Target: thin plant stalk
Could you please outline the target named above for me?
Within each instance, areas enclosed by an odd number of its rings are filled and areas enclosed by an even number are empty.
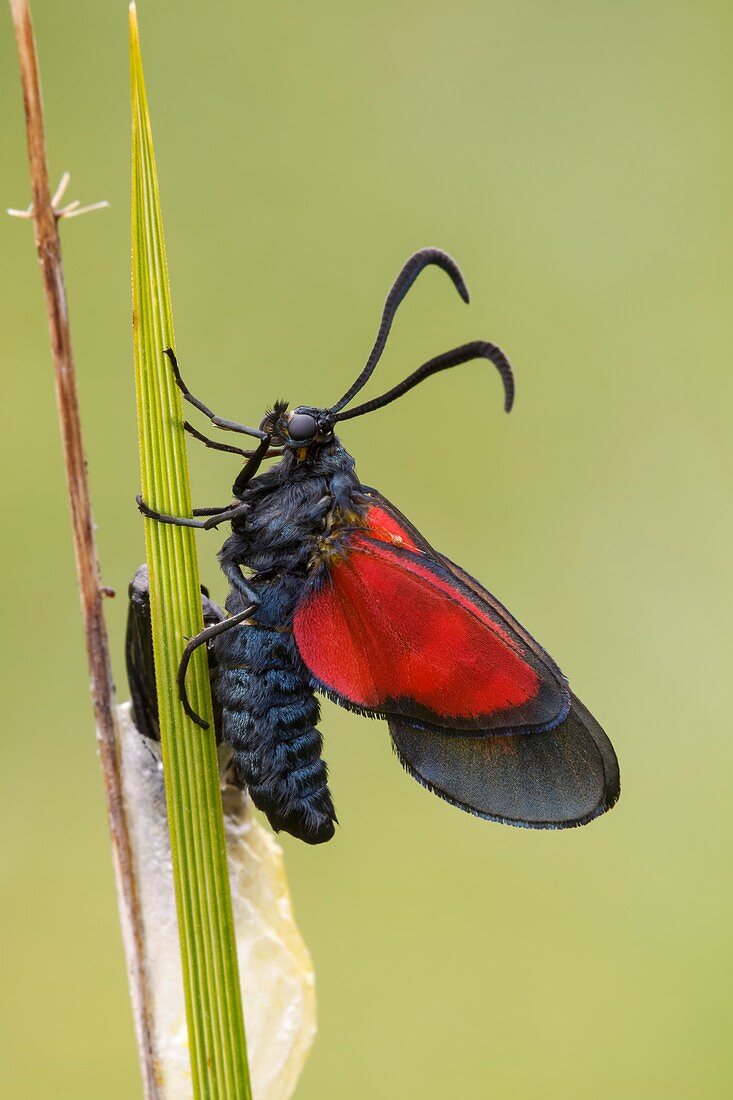
[[[144,519],[151,600],[151,610],[167,810],[170,834],[194,1095],[213,1100],[247,1100],[251,1097],[224,838],[221,800],[206,653],[199,647],[189,666],[187,686],[193,708],[209,722],[209,730],[202,730],[186,716],[179,701],[176,677],[178,664],[186,642],[203,628],[195,536],[192,530]],[[133,320],[142,495],[158,511],[186,516],[192,515],[181,400],[163,349],[175,346],[157,175],[140,48],[135,4],[130,6],[130,47],[133,145],[132,212]]]
[[[24,99],[29,163],[33,202],[26,215],[32,219],[44,290],[55,373],[57,404],[72,519],[72,529],[98,747],[104,785],[137,1040],[146,1100],[157,1100],[159,1093],[156,1081],[149,996],[144,959],[143,928],[126,817],[117,745],[114,689],[102,600],[109,592],[101,583],[79,412],[69,318],[57,221],[63,212],[55,210],[49,185],[39,68],[29,0],[10,0]]]

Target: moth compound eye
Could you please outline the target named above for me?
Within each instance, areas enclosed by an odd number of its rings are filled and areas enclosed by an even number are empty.
[[[315,418],[308,414],[302,413],[295,413],[290,419],[288,423],[288,433],[291,439],[298,441],[306,441],[314,438],[318,430],[318,426]]]

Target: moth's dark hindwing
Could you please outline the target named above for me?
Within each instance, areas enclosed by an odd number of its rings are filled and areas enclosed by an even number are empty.
[[[434,730],[428,735],[416,726],[396,718],[388,721],[394,746],[402,765],[419,783],[449,803],[484,819],[535,829],[563,829],[583,825],[610,809],[618,801],[620,786],[618,762],[609,739],[589,711],[573,696],[568,717],[551,732],[484,736],[468,735],[451,729]]]
[[[222,737],[234,750],[234,763],[240,779],[245,783],[256,806],[265,812],[275,831],[283,829],[308,843],[322,843],[334,835],[335,812],[327,783],[327,768],[321,757],[322,739],[317,727],[320,709],[287,624],[292,614],[292,606],[298,587],[292,579],[277,579],[253,585],[262,602],[256,613],[257,623],[275,626],[273,630],[264,625],[246,626],[223,634],[213,642],[218,668],[213,688],[221,709]],[[242,609],[241,597],[233,592],[227,600],[227,608],[233,615]]]

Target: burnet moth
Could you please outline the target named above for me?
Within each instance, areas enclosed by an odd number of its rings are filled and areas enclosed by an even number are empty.
[[[187,714],[204,726],[187,701],[186,668],[196,646],[208,646],[218,736],[232,746],[235,773],[274,827],[315,845],[333,837],[336,818],[323,757],[316,692],[359,714],[387,720],[396,755],[414,779],[449,803],[484,819],[541,830],[584,825],[613,806],[619,796],[619,770],[613,747],[601,727],[573,693],[556,663],[493,595],[430,544],[383,495],[358,480],[354,461],[334,433],[337,424],[384,407],[435,373],[482,357],[493,363],[502,379],[505,411],[512,409],[515,382],[505,353],[489,342],[470,342],[430,359],[387,393],[352,408],[347,407],[370,378],[382,354],[397,308],[420,273],[431,264],[444,270],[465,302],[469,293],[456,263],[440,249],[423,249],[408,259],[388,294],[374,346],[359,377],[330,409],[277,401],[256,429],[219,417],[185,387],[172,349],[166,352],[183,397],[218,428],[256,438],[254,451],[212,441],[186,422],[186,431],[208,446],[246,459],[233,485],[233,505],[193,510],[198,519],[159,514],[138,497],[142,514],[160,522],[207,529],[231,522],[231,531],[218,556],[230,586],[225,615],[205,597],[205,629],[187,644],[179,670],[180,697]],[[139,728],[155,737],[157,725],[145,570],[132,582],[127,661]],[[264,458],[281,459],[265,473],[258,473]]]

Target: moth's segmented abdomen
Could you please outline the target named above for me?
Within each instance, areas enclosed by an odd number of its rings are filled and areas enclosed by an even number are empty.
[[[214,688],[222,711],[222,736],[234,750],[234,763],[256,806],[265,812],[275,831],[283,829],[312,844],[329,840],[334,834],[335,813],[327,782],[327,768],[321,756],[322,738],[317,728],[319,708],[291,635],[248,625],[217,638],[216,651],[219,665]]]

